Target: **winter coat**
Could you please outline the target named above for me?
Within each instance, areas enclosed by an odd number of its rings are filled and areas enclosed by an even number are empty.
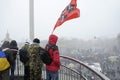
[[[7,68],[6,70],[2,71],[0,71],[0,80],[10,80],[9,72],[9,68],[11,67]],[[5,49],[1,49],[5,52],[8,62],[11,64],[9,65],[13,64],[12,61],[13,61],[13,57],[11,53],[11,50],[8,48],[3,48]]]
[[[14,62],[16,60],[16,56],[18,51],[17,42],[14,40],[12,40],[10,44],[10,48],[12,51],[14,59]]]
[[[61,63],[60,62],[59,50],[57,49],[58,50],[54,50],[51,48],[50,47],[49,52],[51,56],[53,61],[52,62],[50,65],[46,65],[46,70],[52,71],[53,72],[57,72],[60,68]],[[56,46],[56,41],[57,43],[58,37],[57,36],[52,34],[53,35],[50,35],[48,44]],[[47,45],[46,46],[47,48]]]
[[[9,62],[11,66],[13,60],[12,51],[9,49],[10,45],[9,47],[9,43],[10,42],[6,41],[2,44],[1,49],[1,50],[5,52],[8,62],[9,60]],[[0,72],[0,80],[2,79],[3,80],[10,80],[9,71],[9,67],[7,70],[1,71]]]
[[[2,44],[1,49],[2,50],[5,52],[7,59],[8,60],[11,65],[12,63],[12,62],[14,59],[12,52],[12,50],[10,48],[10,43],[7,41],[6,41]]]

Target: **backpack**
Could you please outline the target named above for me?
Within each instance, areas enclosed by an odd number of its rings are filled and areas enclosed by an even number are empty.
[[[42,47],[40,51],[41,58],[44,64],[49,65],[52,63],[52,58],[49,52],[50,49],[53,49],[53,51],[56,50],[58,50],[58,47],[56,45],[52,45],[48,44],[45,46],[49,48],[43,49]]]
[[[52,59],[48,51],[42,48],[41,47],[40,54],[41,58],[44,64],[49,65],[52,63]]]
[[[19,51],[20,61],[25,64],[29,59],[27,56],[27,51],[23,48],[22,47]]]
[[[0,51],[0,71],[3,71],[9,68],[10,67],[10,63],[8,61],[6,57],[6,55],[4,51]]]

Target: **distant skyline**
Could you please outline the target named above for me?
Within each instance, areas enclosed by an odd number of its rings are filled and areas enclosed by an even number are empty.
[[[59,38],[63,37],[68,38],[76,38],[85,40],[87,39],[91,39],[95,37],[104,37],[109,38],[116,37],[119,32],[120,34],[120,0],[77,0],[77,6],[80,10],[80,17],[66,22],[64,23],[54,31],[54,34],[58,35]],[[0,41],[4,39],[7,32],[9,33],[11,38],[16,40],[19,41],[24,41],[29,38],[29,0],[0,0]],[[71,0],[52,0],[54,1],[46,0],[34,0],[34,15],[35,19],[34,23],[35,29],[35,37],[37,37],[41,40],[46,40],[51,33],[55,24],[61,13],[64,8],[68,5]]]

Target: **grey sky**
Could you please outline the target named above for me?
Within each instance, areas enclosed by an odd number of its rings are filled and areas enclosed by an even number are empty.
[[[54,31],[54,34],[56,34],[60,37],[72,38],[87,39],[92,39],[94,36],[99,37],[107,37],[111,38],[112,37],[116,37],[117,34],[120,33],[120,0],[77,0],[78,4],[78,8],[80,9],[80,17],[75,19],[73,19],[64,23]],[[0,41],[4,38],[7,31],[10,33],[10,37],[13,39],[15,39],[18,41],[22,41],[29,38],[29,0],[0,0]],[[51,33],[55,24],[63,9],[69,4],[70,0],[34,0],[34,5],[35,13],[34,11],[35,19],[35,37],[37,37],[41,39],[41,40],[48,39],[48,37]]]

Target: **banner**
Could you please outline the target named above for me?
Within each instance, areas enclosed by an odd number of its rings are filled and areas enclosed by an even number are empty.
[[[71,1],[67,7],[66,5],[66,7],[62,12],[55,25],[53,31],[59,26],[61,25],[66,21],[76,18],[80,17],[80,11],[77,7],[77,5],[76,0],[71,0]]]

